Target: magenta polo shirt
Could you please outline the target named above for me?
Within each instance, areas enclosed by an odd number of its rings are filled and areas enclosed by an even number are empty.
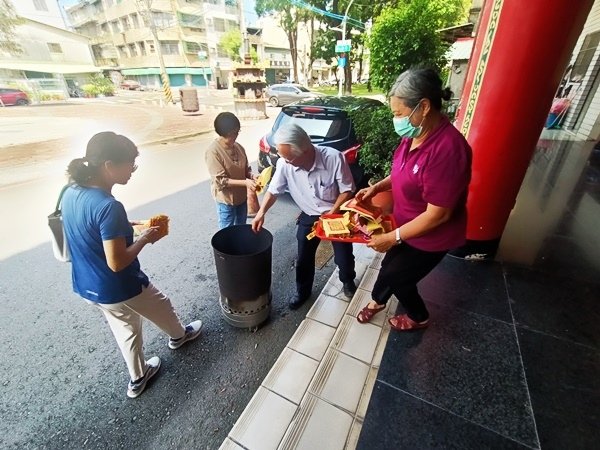
[[[391,176],[394,205],[393,214],[398,226],[405,224],[425,211],[428,203],[439,207],[453,208],[453,215],[448,221],[422,236],[405,240],[410,246],[426,251],[443,251],[458,247],[465,243],[466,227],[466,201],[471,172],[472,150],[462,134],[451,124],[447,118],[443,117],[439,127],[416,149],[409,151],[412,139],[404,138],[394,153]]]

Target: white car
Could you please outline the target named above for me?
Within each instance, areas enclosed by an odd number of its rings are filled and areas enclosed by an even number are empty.
[[[322,94],[312,91],[298,84],[275,84],[268,87],[266,93],[266,97],[271,105],[275,107],[278,106],[283,106],[300,100],[316,98],[322,96]]]

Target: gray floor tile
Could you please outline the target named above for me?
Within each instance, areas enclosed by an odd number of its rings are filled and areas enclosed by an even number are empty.
[[[532,404],[542,448],[570,449],[588,449],[597,448],[600,441],[600,352],[571,342],[519,328],[518,332]]]
[[[536,432],[514,328],[512,325],[475,314],[430,304],[430,327],[425,330],[403,333],[392,330],[379,372],[378,379],[460,417],[517,441],[533,446],[537,445]]]
[[[600,351],[600,310],[597,306],[600,299],[600,284],[586,283],[553,275],[549,275],[533,271],[510,267],[507,271],[507,281],[515,320],[518,325],[582,344],[593,347]]]
[[[485,315],[507,322],[512,322],[502,267],[499,263],[491,261],[467,261],[446,256],[435,269],[420,282],[418,286],[420,294],[426,302],[432,302],[451,307],[455,307]]]
[[[533,448],[525,443],[517,442],[440,408],[423,401],[381,382],[376,382],[368,411],[364,421],[356,450],[367,450],[414,449],[422,450],[437,449],[449,450],[462,449],[483,450],[481,449],[508,450]]]

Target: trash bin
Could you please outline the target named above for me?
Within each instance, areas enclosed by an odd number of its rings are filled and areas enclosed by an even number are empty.
[[[196,88],[192,87],[181,87],[180,90],[180,97],[182,110],[185,112],[195,112],[199,111],[199,102]]]
[[[263,228],[255,234],[249,224],[228,227],[220,230],[212,237],[211,244],[213,248],[219,286],[221,311],[226,322],[236,327],[245,328],[251,328],[259,325],[268,318],[271,307],[271,290],[272,244],[273,238],[270,232]]]

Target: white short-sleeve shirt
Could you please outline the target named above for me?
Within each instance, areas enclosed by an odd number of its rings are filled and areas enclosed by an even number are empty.
[[[278,159],[275,173],[267,191],[274,195],[280,195],[288,191],[297,205],[305,214],[313,216],[328,212],[334,204],[340,193],[354,191],[354,183],[350,169],[342,153],[330,147],[315,146],[315,159],[312,167],[308,170],[293,166],[282,158]]]

